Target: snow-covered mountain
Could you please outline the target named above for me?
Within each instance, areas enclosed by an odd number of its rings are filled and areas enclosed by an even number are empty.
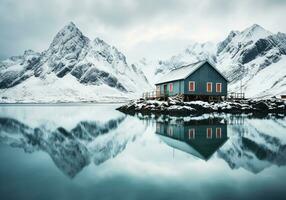
[[[16,102],[36,102],[79,101],[109,101],[120,100],[140,94],[145,90],[150,90],[150,85],[147,80],[142,71],[134,65],[129,65],[124,55],[114,47],[97,38],[92,41],[81,33],[75,24],[71,22],[58,32],[47,50],[40,53],[29,50],[25,51],[23,55],[19,56],[15,56],[0,62],[0,97],[1,101]]]
[[[208,60],[213,63],[227,76],[230,81],[229,90],[239,92],[242,85],[247,97],[260,97],[278,95],[286,93],[286,34],[282,33],[273,34],[257,24],[255,24],[242,31],[231,31],[226,39],[216,44],[210,42],[199,44],[201,43],[193,43],[182,52],[166,60],[153,64],[156,68],[154,75],[154,79],[150,82],[154,82],[164,74],[175,68],[179,67],[183,64],[191,63],[200,60]]]

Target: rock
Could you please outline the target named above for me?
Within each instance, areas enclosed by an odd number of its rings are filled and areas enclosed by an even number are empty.
[[[252,106],[252,107],[257,110],[262,111],[266,111],[264,112],[268,111],[269,107],[268,106],[265,102],[261,101],[260,101],[256,103]]]

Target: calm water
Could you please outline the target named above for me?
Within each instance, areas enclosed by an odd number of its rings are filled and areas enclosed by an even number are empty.
[[[286,116],[255,116],[207,115],[195,117],[176,118],[165,116],[158,117],[136,116],[127,116],[115,110],[118,105],[69,105],[63,106],[55,105],[49,106],[45,105],[39,106],[28,105],[22,106],[0,106],[0,199],[48,199],[82,199],[209,199],[286,199]]]

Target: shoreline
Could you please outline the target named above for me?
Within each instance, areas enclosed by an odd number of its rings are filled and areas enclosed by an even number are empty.
[[[211,113],[218,113],[241,114],[262,114],[262,115],[271,113],[276,114],[282,114],[286,115],[286,101],[274,98],[264,99],[253,99],[230,101],[225,101],[216,103],[214,102],[194,101],[186,102],[181,101],[171,97],[167,101],[149,100],[140,99],[131,101],[130,102],[119,107],[116,110],[120,111],[126,114],[135,115],[133,114],[140,113],[146,115],[152,114],[178,116],[200,115]]]
[[[62,105],[68,106],[79,105],[91,105],[108,104],[123,104],[127,102],[125,101],[123,102],[37,102],[26,102],[8,103],[0,103],[0,106],[27,106],[31,105],[31,106],[35,105],[42,106],[50,106],[55,105],[53,106]]]

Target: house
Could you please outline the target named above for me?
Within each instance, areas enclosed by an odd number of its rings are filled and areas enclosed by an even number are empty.
[[[227,92],[228,80],[214,65],[207,61],[200,61],[195,63],[194,63],[183,66],[177,69],[174,69],[157,81],[156,86],[156,97],[158,98],[178,95],[182,95],[184,100],[221,100],[222,98],[227,96]]]
[[[163,142],[169,146],[197,157],[204,160],[208,160],[228,139],[227,132],[227,124],[221,123],[222,119],[216,118],[215,119],[193,120],[186,122],[182,123],[184,124],[176,123],[156,122],[156,133]]]

